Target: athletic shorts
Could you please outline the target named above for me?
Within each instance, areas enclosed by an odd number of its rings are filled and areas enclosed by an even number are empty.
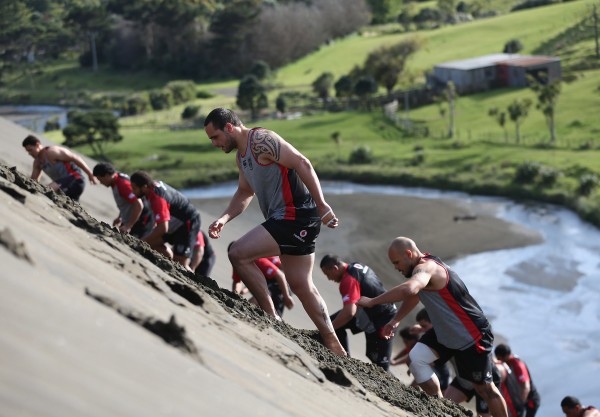
[[[489,408],[485,400],[484,400],[478,395],[474,389],[472,384],[459,377],[455,377],[452,381],[450,385],[463,393],[466,397],[469,402],[473,396],[475,396],[476,410],[479,414],[489,414]],[[500,390],[501,379],[501,375],[497,367],[493,365],[492,370],[492,379],[495,386]]]
[[[170,233],[165,234],[163,238],[164,241],[172,245],[174,255],[190,258],[192,257],[192,250],[196,242],[198,233],[200,229],[200,217],[199,214],[188,220],[174,231]]]
[[[152,219],[152,213],[144,210],[137,221],[134,225],[130,231],[131,235],[141,239],[147,235],[151,232],[154,226]]]
[[[315,252],[315,241],[319,234],[321,225],[320,218],[313,218],[290,220],[282,220],[268,219],[262,224],[275,240],[279,246],[281,254],[294,255],[298,256],[311,254]]]
[[[85,187],[85,183],[83,179],[80,178],[78,179],[72,176],[66,176],[55,181],[59,186],[62,191],[69,197],[75,201],[79,201],[79,199]]]
[[[434,329],[432,328],[425,333],[419,340],[419,342],[425,344],[436,352],[439,356],[439,362],[445,362],[454,357],[458,375],[470,382],[477,383],[491,383],[493,366],[491,348],[478,349],[478,346],[492,346],[493,342],[493,338],[492,334],[488,332],[484,332],[481,341],[463,350],[451,349],[440,343],[437,339]]]

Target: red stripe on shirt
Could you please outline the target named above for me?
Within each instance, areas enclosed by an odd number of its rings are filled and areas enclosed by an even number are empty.
[[[286,205],[284,219],[287,220],[296,220],[296,209],[294,204],[292,191],[288,176],[288,168],[278,164],[281,173],[282,179],[282,189],[283,199]]]

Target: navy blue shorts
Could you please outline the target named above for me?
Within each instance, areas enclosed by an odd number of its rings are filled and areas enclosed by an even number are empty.
[[[492,374],[494,366],[492,360],[491,348],[487,348],[493,344],[493,335],[488,332],[484,332],[481,341],[463,350],[451,349],[445,346],[438,341],[433,328],[429,330],[420,338],[419,343],[423,343],[435,351],[439,356],[438,363],[443,363],[454,357],[458,375],[470,382],[478,384],[483,383],[490,383],[493,381]],[[478,346],[485,346],[485,349],[478,349]]]
[[[79,201],[79,199],[85,187],[85,183],[83,179],[80,178],[78,179],[72,176],[68,176],[59,179],[55,181],[59,186],[63,193],[75,201]]]
[[[320,232],[321,222],[320,218],[311,218],[291,220],[282,220],[268,219],[262,224],[275,240],[279,246],[281,254],[294,255],[298,256],[311,254],[315,252],[315,241]]]
[[[173,251],[174,255],[190,258],[192,257],[192,252],[197,240],[197,236],[200,229],[200,217],[199,214],[191,219],[190,219],[171,233],[168,233],[163,236],[163,240],[173,246]]]

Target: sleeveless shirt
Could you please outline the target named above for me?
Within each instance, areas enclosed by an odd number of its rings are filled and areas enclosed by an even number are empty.
[[[470,294],[467,288],[456,272],[436,257],[426,253],[423,259],[431,259],[446,270],[446,285],[443,289],[437,290],[422,289],[418,294],[419,299],[424,305],[429,315],[439,342],[450,349],[464,350],[481,340],[483,333],[491,331],[491,327],[481,308]]]
[[[74,162],[60,161],[53,163],[48,160],[46,153],[49,147],[44,147],[40,152],[38,156],[39,160],[41,163],[43,172],[54,181],[56,181],[71,176],[77,179],[82,179],[82,172],[78,166]]]
[[[257,197],[259,205],[265,219],[286,220],[294,220],[302,218],[318,217],[316,205],[307,188],[300,178],[295,170],[287,168],[275,162],[264,164],[259,163],[257,158],[252,151],[252,146],[256,133],[263,128],[254,128],[249,131],[247,147],[245,153],[237,152],[241,170]]]

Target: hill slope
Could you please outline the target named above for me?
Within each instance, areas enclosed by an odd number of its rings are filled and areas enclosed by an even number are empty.
[[[395,378],[362,361],[336,357],[315,341],[316,334],[275,322],[247,303],[207,280],[207,286],[195,284],[183,270],[136,239],[121,235],[91,216],[79,205],[1,164],[0,169],[0,233],[2,273],[0,296],[2,332],[0,344],[4,364],[0,373],[0,396],[4,411],[11,415],[103,415],[211,415],[277,416],[402,415],[464,415],[463,409],[448,402],[435,400],[403,385]]]

